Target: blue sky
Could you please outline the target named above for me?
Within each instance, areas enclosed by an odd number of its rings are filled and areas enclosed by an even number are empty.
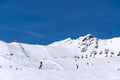
[[[69,37],[74,38],[88,34],[92,34],[96,37],[104,39],[105,38],[120,37],[120,0],[0,0],[0,40],[1,40],[8,42],[12,42],[15,38],[18,38],[20,42],[34,44],[49,44],[55,41],[64,39]]]

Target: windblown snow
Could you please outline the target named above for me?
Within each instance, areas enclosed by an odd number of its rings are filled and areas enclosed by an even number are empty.
[[[0,80],[57,80],[106,80],[120,80],[120,39],[119,37],[110,39],[98,39],[89,33],[88,35],[80,37],[77,39],[73,39],[69,38],[64,40],[55,42],[49,45],[34,45],[26,44],[18,42],[7,43],[2,41],[0,41]],[[43,64],[42,69],[39,69],[40,63],[41,61]]]

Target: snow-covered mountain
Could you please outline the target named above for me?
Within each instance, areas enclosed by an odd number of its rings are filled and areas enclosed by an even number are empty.
[[[119,78],[120,72],[120,47],[120,39],[119,37],[110,39],[98,39],[89,33],[88,35],[77,38],[79,39],[74,39],[68,38],[64,40],[55,42],[51,44],[46,46],[42,45],[33,45],[16,42],[8,43],[1,41],[0,42],[0,80],[57,80],[55,79],[62,80],[107,80],[105,79],[112,80],[120,80],[120,76]],[[41,60],[43,63],[42,69],[39,69],[39,67]]]
[[[83,57],[87,56],[88,57],[94,58],[95,57],[108,57],[117,56],[119,54],[120,50],[119,45],[120,47],[120,38],[118,37],[119,38],[105,39],[101,40],[103,39],[98,39],[92,35],[90,34],[87,35],[82,37],[78,37],[80,38],[74,40],[74,39],[69,38],[62,41],[55,42],[49,45],[52,46],[61,47],[65,47],[70,48],[75,50],[76,48],[77,52],[75,53],[77,53],[83,56]]]

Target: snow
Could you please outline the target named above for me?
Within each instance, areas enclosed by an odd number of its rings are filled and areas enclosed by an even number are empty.
[[[119,78],[120,72],[120,57],[116,55],[120,52],[119,48],[120,46],[120,38],[104,39],[105,40],[95,38],[93,35],[89,34],[88,35],[77,38],[79,39],[74,39],[68,38],[64,40],[55,42],[51,44],[46,46],[40,45],[33,45],[16,42],[8,43],[1,41],[0,42],[0,80],[57,80],[55,79],[62,80],[120,80],[120,76]],[[42,69],[38,69],[41,61],[43,62],[43,65]],[[78,64],[78,69],[77,67]]]

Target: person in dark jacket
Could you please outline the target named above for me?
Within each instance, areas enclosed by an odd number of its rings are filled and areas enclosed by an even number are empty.
[[[40,64],[39,69],[42,69],[43,63],[41,61]]]
[[[77,70],[79,67],[77,63],[76,66]]]

